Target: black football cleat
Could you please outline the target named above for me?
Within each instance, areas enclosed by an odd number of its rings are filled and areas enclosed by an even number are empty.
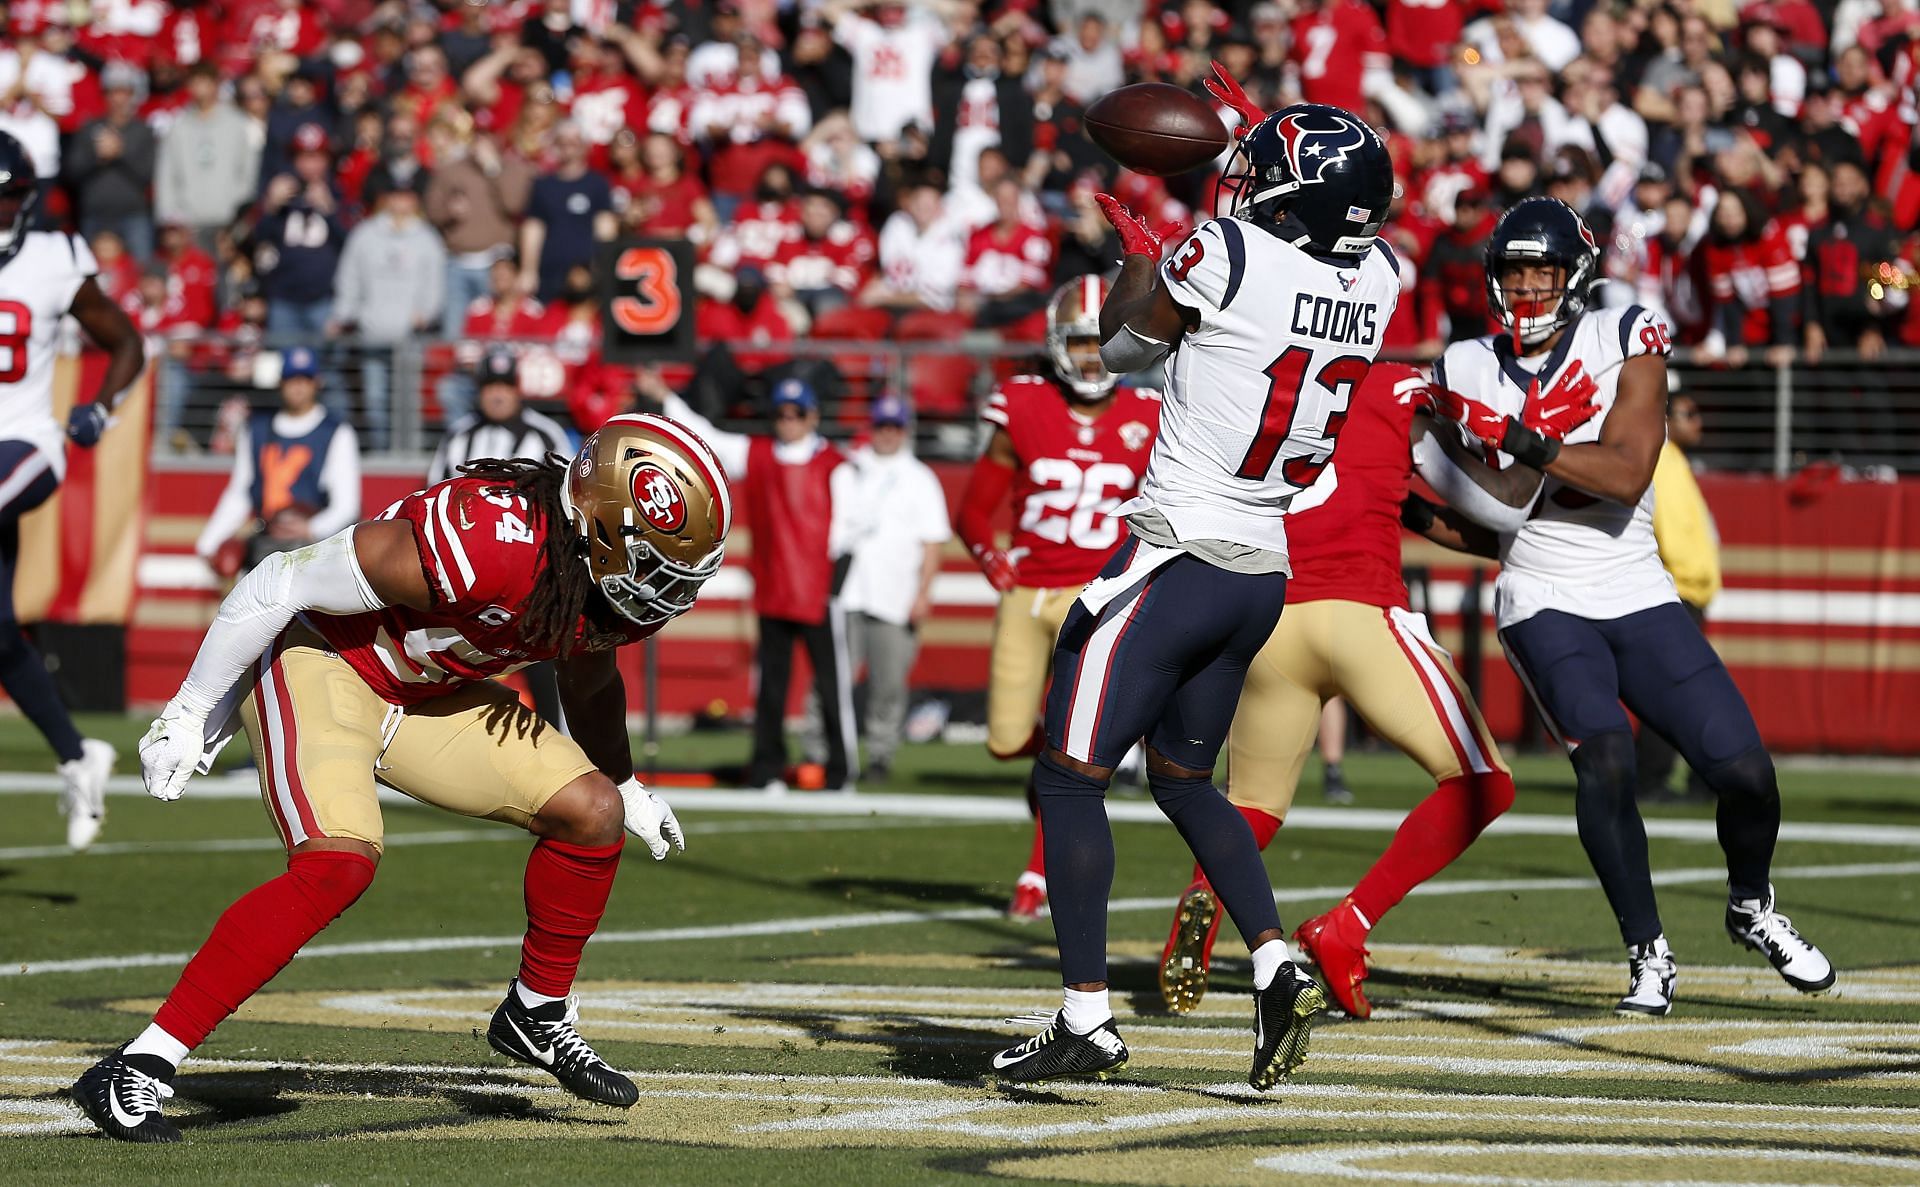
[[[1254,991],[1255,1049],[1248,1083],[1257,1090],[1268,1091],[1304,1061],[1307,1055],[1313,1018],[1327,1009],[1328,1002],[1324,990],[1313,978],[1288,961],[1281,965],[1270,987]]]
[[[159,1057],[141,1055],[127,1056],[122,1046],[87,1070],[70,1089],[71,1098],[104,1135],[115,1140],[140,1143],[172,1143],[181,1141],[180,1131],[162,1116],[161,1102],[175,1095],[171,1086],[172,1069]]]
[[[510,985],[504,1001],[494,1013],[486,1038],[495,1051],[523,1063],[550,1072],[567,1091],[590,1102],[621,1108],[632,1107],[640,1097],[636,1085],[600,1058],[579,1034],[574,1024],[578,1018],[577,995],[529,1009],[519,998],[516,978]]]
[[[1004,1082],[1029,1083],[1067,1077],[1090,1077],[1104,1080],[1109,1073],[1125,1068],[1129,1053],[1111,1017],[1089,1034],[1076,1034],[1067,1028],[1063,1010],[1052,1019],[1041,1033],[1024,1042],[995,1054],[992,1059],[992,1074]],[[1009,1019],[1018,1023],[1026,1019]]]

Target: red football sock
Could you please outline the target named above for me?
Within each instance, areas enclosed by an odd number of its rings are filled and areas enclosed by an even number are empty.
[[[1034,821],[1034,833],[1032,847],[1026,868],[1026,872],[1045,877],[1045,855],[1043,829],[1040,821],[1037,817]]]
[[[324,850],[290,856],[287,873],[255,888],[228,908],[218,921],[208,939],[188,963],[177,984],[155,1016],[155,1023],[190,1049],[197,1046],[242,1003],[275,976],[303,946],[357,900],[374,879],[375,861],[362,853]]]
[[[547,997],[563,997],[570,992],[585,944],[598,926],[608,901],[625,837],[611,845],[588,847],[543,838],[534,846],[526,867],[524,894],[528,923],[518,980],[530,991]]]
[[[1462,854],[1494,819],[1514,804],[1514,784],[1509,774],[1497,770],[1480,776],[1464,775],[1445,780],[1404,819],[1387,850],[1356,887],[1350,897],[1370,924],[1375,924],[1417,885],[1432,877]]]
[[[1234,805],[1252,829],[1258,847],[1262,852],[1267,848],[1282,825],[1281,818],[1261,809],[1243,805]],[[1192,884],[1206,883],[1207,879],[1197,863],[1193,871]]]

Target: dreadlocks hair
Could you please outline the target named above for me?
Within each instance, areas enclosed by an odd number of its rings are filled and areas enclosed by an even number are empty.
[[[550,453],[543,460],[480,458],[458,467],[463,476],[496,482],[524,498],[545,530],[543,566],[525,603],[516,609],[521,616],[523,636],[533,650],[553,649],[562,660],[574,651],[576,624],[585,618],[586,630],[583,645],[587,651],[608,650],[626,641],[615,614],[595,586],[584,560],[586,546],[571,526],[562,495],[570,460]]]

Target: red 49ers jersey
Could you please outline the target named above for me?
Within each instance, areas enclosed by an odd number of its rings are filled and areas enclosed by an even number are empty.
[[[1053,381],[1035,376],[1019,376],[996,388],[982,417],[1009,433],[1018,461],[1012,489],[1014,528],[1010,551],[1019,585],[1043,588],[1077,587],[1094,578],[1124,537],[1124,526],[1112,513],[1136,494],[1158,428],[1161,403],[1157,392],[1118,388],[1111,407],[1091,421],[1074,412],[1065,394]]]
[[[453,478],[401,499],[378,518],[406,521],[412,528],[435,607],[427,612],[397,605],[352,616],[310,615],[306,620],[379,696],[393,704],[414,705],[457,690],[462,684],[503,675],[558,654],[556,648],[535,649],[522,637],[520,616],[544,565],[544,528],[523,497],[483,479]],[[653,634],[658,627],[627,624],[628,642]],[[576,625],[576,640],[584,633],[584,622]]]
[[[1406,607],[1407,595],[1402,575],[1400,507],[1407,493],[1412,466],[1409,436],[1417,392],[1425,384],[1418,370],[1402,363],[1375,363],[1352,396],[1332,459],[1309,488],[1295,495],[1285,520],[1289,554],[1294,574],[1286,589],[1288,603],[1342,599],[1382,607]]]

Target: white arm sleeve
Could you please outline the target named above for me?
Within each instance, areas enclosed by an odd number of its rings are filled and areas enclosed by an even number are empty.
[[[251,510],[251,489],[253,481],[252,452],[247,429],[243,426],[235,440],[235,463],[231,476],[196,543],[195,552],[204,559],[211,559],[222,543],[233,537],[249,517]]]
[[[1448,427],[1439,427],[1419,437],[1412,448],[1416,472],[1447,504],[1482,526],[1504,534],[1516,533],[1528,519],[1539,496],[1540,486],[1536,487],[1531,497],[1521,506],[1512,506],[1491,494],[1449,456],[1433,436],[1433,431],[1450,431]]]
[[[747,435],[729,432],[718,428],[689,405],[676,393],[668,395],[663,404],[665,415],[681,422],[701,437],[713,450],[729,476],[737,480],[745,477],[748,461],[750,439]]]
[[[353,543],[353,529],[348,529],[317,543],[268,557],[233,588],[221,605],[173,702],[203,718],[210,714],[256,660],[300,612],[311,610],[332,614],[354,614],[384,607],[360,569]]]

